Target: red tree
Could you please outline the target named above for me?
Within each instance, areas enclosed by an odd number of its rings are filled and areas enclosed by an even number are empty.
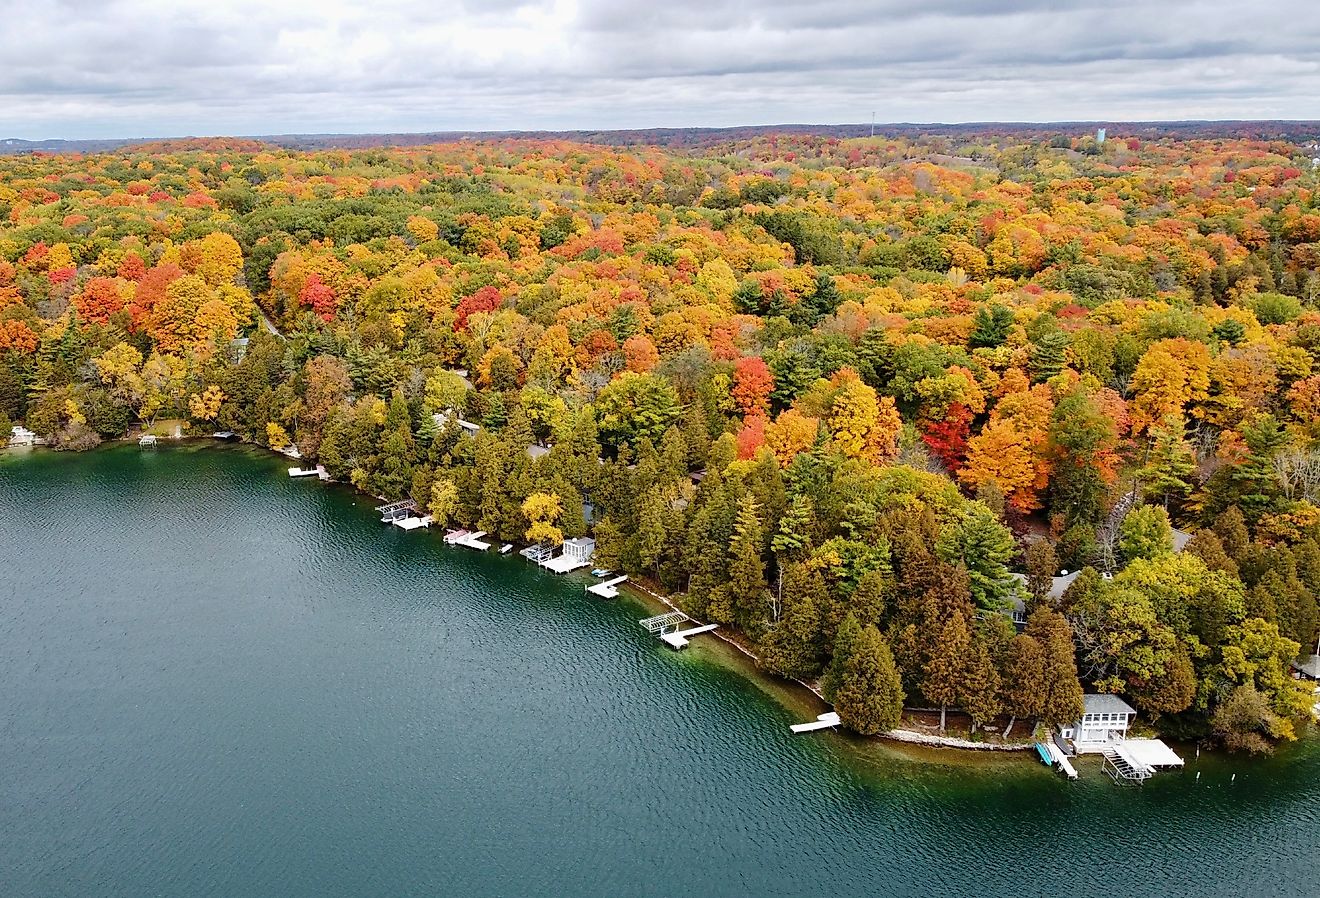
[[[942,420],[926,423],[921,429],[921,438],[927,446],[941,461],[951,474],[956,472],[962,465],[966,457],[971,421],[974,414],[964,405],[956,402],[951,404]]]
[[[763,414],[768,410],[770,394],[774,386],[772,374],[762,358],[755,356],[740,358],[735,365],[732,395],[739,408],[748,416]]]
[[[125,304],[115,280],[104,277],[92,277],[86,284],[81,292],[73,297],[72,301],[82,321],[91,323],[108,324],[110,316],[123,309]]]
[[[299,300],[302,305],[310,308],[326,322],[333,321],[337,308],[336,295],[333,289],[322,281],[318,273],[313,272],[308,277],[299,295]]]
[[[469,316],[474,313],[485,311],[495,311],[503,302],[503,298],[499,290],[492,286],[487,286],[480,289],[473,294],[461,300],[456,309],[455,330],[466,330]]]

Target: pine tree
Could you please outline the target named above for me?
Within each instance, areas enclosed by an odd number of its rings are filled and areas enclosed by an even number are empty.
[[[764,626],[769,608],[764,563],[762,557],[762,528],[757,505],[752,497],[746,496],[740,501],[738,515],[734,525],[734,535],[729,550],[729,562],[727,590],[733,619],[742,631],[756,639]]]
[[[847,656],[840,663],[832,701],[843,725],[862,735],[876,735],[893,729],[900,721],[905,697],[889,646],[876,627],[870,625],[860,628],[852,639]]]
[[[976,605],[983,610],[998,610],[1006,607],[1014,582],[1005,564],[1012,559],[1016,548],[1010,531],[999,522],[985,505],[979,502],[972,502],[967,504],[958,520],[944,528],[937,544],[937,551],[941,559],[950,563],[961,562],[968,570],[972,598]]]
[[[824,656],[821,629],[821,608],[827,599],[825,583],[819,572],[808,568],[802,564],[790,563],[784,573],[783,580],[785,598],[782,614],[777,622],[769,629],[760,645],[760,660],[763,667],[782,676],[797,679],[806,679],[819,674]]]
[[[1159,502],[1167,507],[1170,501],[1180,502],[1188,496],[1191,490],[1191,478],[1195,468],[1194,453],[1184,437],[1185,427],[1181,418],[1173,417],[1150,429],[1153,443],[1146,462],[1139,475],[1142,483],[1143,493],[1147,500]]]
[[[968,676],[968,657],[971,647],[971,636],[967,620],[962,613],[955,613],[946,618],[930,651],[925,666],[921,690],[928,700],[940,706],[940,732],[945,733],[947,709],[956,704],[966,691],[965,686]]]
[[[1066,363],[1066,351],[1070,341],[1068,335],[1060,330],[1050,330],[1039,337],[1031,348],[1029,366],[1033,381],[1043,382],[1059,374]]]
[[[1003,678],[1003,698],[1004,708],[1010,715],[1010,720],[1003,734],[1006,739],[1010,734],[1016,719],[1020,717],[1028,719],[1039,717],[1043,711],[1045,695],[1041,689],[1045,676],[1045,657],[1043,648],[1035,638],[1024,633],[1016,636],[1009,643],[1005,659]]]
[[[972,638],[966,666],[966,676],[962,685],[959,703],[966,709],[971,718],[971,733],[997,716],[1002,709],[1000,676],[991,657],[986,638],[979,633]]]
[[[1071,723],[1080,718],[1083,710],[1083,691],[1077,675],[1075,654],[1076,650],[1069,625],[1061,614],[1042,608],[1034,613],[1028,622],[1026,633],[1040,645],[1043,653],[1043,673],[1039,685],[1042,702],[1038,718],[1050,728]]]

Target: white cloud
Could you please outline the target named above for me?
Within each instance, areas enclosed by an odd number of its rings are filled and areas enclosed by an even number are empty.
[[[379,0],[370,4],[337,0],[57,0],[0,0],[0,135],[33,138],[364,131],[609,128],[858,121],[945,121],[1222,118],[1320,118],[1320,15],[1300,0],[1254,4],[1250,12],[1228,0],[1139,3],[1134,0],[934,0],[920,5],[894,0],[658,0]]]

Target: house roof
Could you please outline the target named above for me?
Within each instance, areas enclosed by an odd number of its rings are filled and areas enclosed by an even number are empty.
[[[1084,714],[1124,714],[1135,715],[1137,711],[1118,696],[1107,694],[1084,694]]]
[[[1308,657],[1296,659],[1292,663],[1292,667],[1304,675],[1312,679],[1320,679],[1320,654],[1313,654]]]
[[[1193,534],[1176,529],[1172,529],[1174,551],[1180,553],[1184,550],[1193,537]]]
[[[1056,576],[1051,578],[1051,586],[1049,592],[1050,597],[1056,599],[1061,599],[1063,595],[1076,579],[1079,575],[1081,571],[1076,571],[1062,576]]]

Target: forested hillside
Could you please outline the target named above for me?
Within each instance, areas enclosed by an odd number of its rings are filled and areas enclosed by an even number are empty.
[[[701,619],[733,625],[772,673],[821,681],[848,725],[867,734],[893,727],[899,704],[965,709],[976,727],[1004,717],[1064,723],[1078,715],[1082,687],[1120,693],[1167,731],[1259,751],[1296,733],[1310,703],[1288,674],[1289,661],[1315,646],[1320,612],[1320,187],[1307,150],[1280,142],[963,135],[843,139],[792,133],[684,149],[613,148],[553,141],[468,142],[401,149],[289,151],[247,140],[147,145],[105,155],[0,157],[0,427],[22,422],[59,448],[86,448],[160,418],[185,418],[195,435],[227,429],[274,449],[291,445],[371,495],[411,498],[437,518],[527,543],[595,533],[599,564],[650,577]],[[1060,596],[1050,577],[1088,567]],[[1025,600],[1028,622],[1013,626],[1014,597]]]

